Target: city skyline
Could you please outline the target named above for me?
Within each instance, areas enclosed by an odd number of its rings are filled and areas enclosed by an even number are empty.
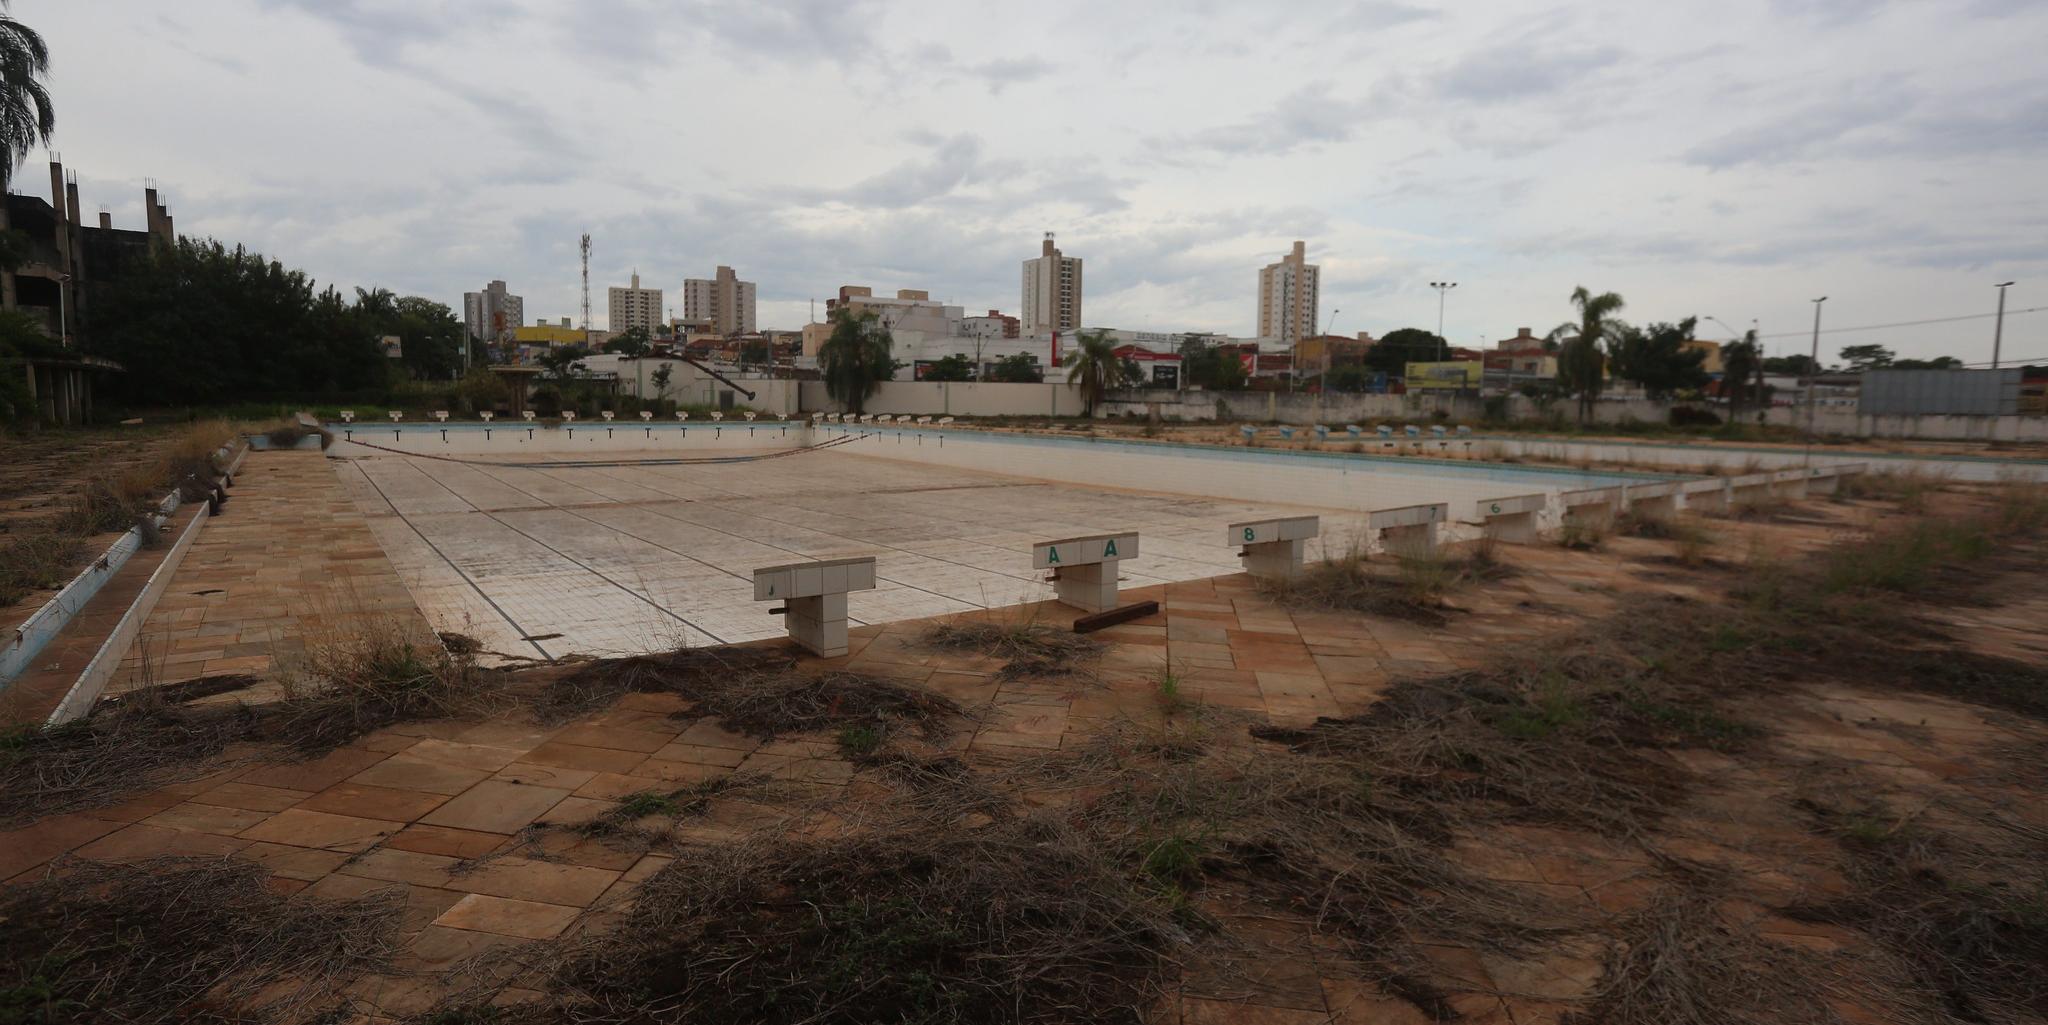
[[[122,198],[140,176],[157,177],[187,232],[245,243],[325,281],[456,300],[480,280],[511,280],[536,313],[578,310],[577,234],[596,236],[592,284],[725,262],[760,283],[760,326],[792,329],[840,281],[911,283],[970,308],[1011,308],[1030,241],[1048,229],[1089,262],[1088,324],[1253,335],[1248,274],[1305,237],[1322,272],[1322,328],[1341,334],[1435,324],[1434,280],[1458,280],[1444,332],[1457,345],[1565,319],[1573,286],[1621,292],[1632,322],[1710,315],[1739,329],[1757,318],[1777,349],[1794,349],[1813,295],[1830,294],[1829,323],[1847,326],[1991,312],[1996,282],[2015,279],[2013,310],[2042,306],[2048,200],[2027,185],[2048,142],[2048,88],[2025,44],[2048,29],[2048,10],[2011,0],[1918,5],[1871,0],[1780,0],[1657,7],[1480,3],[1445,12],[1394,2],[1296,5],[1279,14],[1237,9],[1185,20],[1142,6],[1087,13],[1088,31],[1047,34],[1062,19],[911,4],[688,6],[669,15],[623,5],[603,19],[515,6],[482,30],[455,5],[254,1],[179,10],[18,0],[51,41],[63,114],[56,143],[93,194]],[[713,109],[650,110],[648,138],[622,145],[579,114],[681,85],[664,56],[716,75],[736,98]],[[1918,356],[1989,357],[1989,321],[1848,336]],[[2009,357],[2048,356],[2048,316],[2013,313],[2005,330]],[[578,74],[520,78],[488,59],[507,50],[560,56]],[[893,59],[851,62],[820,39],[855,41]],[[634,40],[631,60],[585,61],[623,36]],[[970,55],[968,39],[1003,38],[1001,57]],[[497,140],[489,160],[472,157],[478,122]],[[189,115],[203,108],[236,110],[218,129]],[[895,112],[887,124],[852,115],[878,105]],[[707,132],[722,141],[710,157],[692,151]],[[786,132],[802,116],[801,148]]]

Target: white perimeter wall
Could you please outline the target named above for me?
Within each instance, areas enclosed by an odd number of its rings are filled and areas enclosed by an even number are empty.
[[[820,440],[851,434],[859,439],[831,451],[949,466],[1066,483],[1348,511],[1370,511],[1434,502],[1449,502],[1453,520],[1471,520],[1480,500],[1652,480],[1653,476],[1613,475],[1518,467],[1484,467],[1427,460],[1300,456],[1264,450],[1219,450],[1180,445],[1053,439],[1023,435],[826,426],[813,428]]]
[[[463,456],[482,455],[506,457],[541,456],[660,458],[664,454],[707,456],[796,447],[804,443],[807,431],[801,424],[766,421],[750,424],[743,421],[641,424],[638,420],[607,425],[600,421],[555,427],[503,424],[486,429],[469,424],[444,428],[419,424],[397,427],[363,424],[327,424],[335,439],[326,452],[332,458],[360,458],[392,453]]]
[[[864,412],[876,414],[951,415],[960,416],[1083,416],[1085,405],[1079,391],[1063,383],[927,382],[891,382],[882,383],[875,394],[862,404]],[[801,405],[805,411],[842,412],[847,407],[830,398],[822,381],[802,382]]]

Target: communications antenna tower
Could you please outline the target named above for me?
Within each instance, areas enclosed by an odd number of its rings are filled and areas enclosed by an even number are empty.
[[[580,240],[582,288],[582,328],[587,338],[590,327],[589,322],[590,316],[589,261],[591,249],[591,236],[587,233],[583,233]]]

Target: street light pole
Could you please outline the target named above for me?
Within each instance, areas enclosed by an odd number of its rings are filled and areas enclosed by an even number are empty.
[[[1458,282],[1430,282],[1431,286],[1439,291],[1439,329],[1437,333],[1440,341],[1440,359],[1448,360],[1447,343],[1443,338],[1445,298],[1447,291],[1456,287]]]
[[[1828,297],[1823,296],[1814,300],[1815,317],[1807,387],[1808,433],[1805,464],[1811,466],[1811,453],[1816,421],[1816,411],[1817,381],[1819,372],[1818,351],[1822,306]]]
[[[1994,334],[1994,349],[1991,364],[1991,369],[1997,370],[2000,365],[2002,338],[2002,327],[2005,308],[2006,291],[2014,282],[2009,281],[1995,285],[1998,291],[1998,303]]]

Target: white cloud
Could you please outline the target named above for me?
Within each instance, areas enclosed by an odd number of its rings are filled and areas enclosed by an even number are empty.
[[[1015,309],[1018,266],[1048,229],[1087,264],[1089,320],[1106,326],[1251,331],[1257,270],[1298,237],[1326,264],[1326,304],[1346,332],[1435,323],[1434,277],[1458,279],[1446,331],[1461,343],[1558,321],[1573,285],[1620,290],[1641,319],[1794,322],[1811,294],[1833,294],[1828,316],[1859,324],[1978,311],[1990,279],[2048,280],[2048,200],[2034,183],[2048,139],[2048,94],[2033,43],[2048,33],[2048,5],[2007,0],[1935,5],[1863,0],[1551,4],[1546,0],[1481,0],[1445,7],[1393,0],[1317,0],[1281,7],[1202,1],[969,7],[932,0],[599,0],[571,5],[534,0],[226,0],[205,4],[16,0],[12,12],[50,40],[61,152],[84,177],[84,200],[132,224],[142,177],[158,178],[183,230],[243,242],[344,288],[374,283],[447,301],[501,276],[542,316],[577,308],[576,235],[594,234],[593,287],[619,281],[634,268],[665,289],[726,263],[760,284],[766,323],[789,327],[841,283],[923,288],[967,307]],[[2008,322],[2008,350],[2048,352],[2048,317]],[[1960,345],[1959,335],[1875,335],[1909,354]]]

